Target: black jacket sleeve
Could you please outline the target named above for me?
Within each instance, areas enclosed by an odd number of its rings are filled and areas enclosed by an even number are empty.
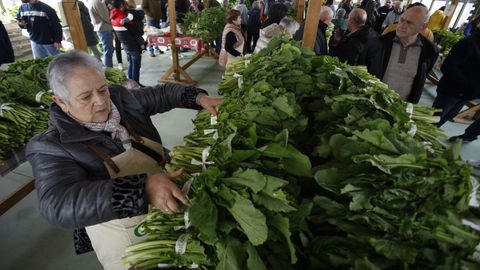
[[[169,83],[161,84],[151,87],[147,87],[140,89],[130,90],[133,94],[142,109],[148,115],[154,115],[154,114],[166,112],[172,109],[176,108],[203,109],[195,102],[199,93],[206,94],[208,93],[204,90],[199,88]]]
[[[54,42],[59,43],[61,43],[63,34],[61,24],[60,26],[60,21],[54,9],[53,8],[49,8],[48,10],[47,8],[47,14],[49,18],[49,23],[52,30],[52,34],[53,36]]]
[[[355,38],[351,39],[345,40],[344,42],[340,42],[335,50],[335,56],[336,56],[343,62],[347,61],[346,62],[350,65],[356,65],[359,61],[360,54],[362,51],[364,46],[360,40]]]
[[[45,136],[38,136],[31,140],[27,146],[27,159],[32,164],[35,180],[35,185],[39,201],[40,212],[52,225],[64,228],[81,228],[115,219],[134,216],[147,213],[148,207],[145,191],[145,184],[147,176],[144,174],[125,177],[112,180],[107,177],[103,179],[92,180],[90,173],[76,159],[62,144]]]
[[[225,43],[225,50],[232,55],[236,57],[240,56],[242,54],[234,48],[234,45],[237,41],[237,39],[234,33],[233,32],[229,32],[228,34],[227,32]]]

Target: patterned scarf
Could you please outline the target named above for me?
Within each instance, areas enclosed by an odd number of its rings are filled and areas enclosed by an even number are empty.
[[[114,103],[110,99],[111,107],[111,111],[106,122],[98,123],[86,123],[79,120],[73,117],[76,120],[83,126],[92,131],[96,131],[97,132],[102,131],[111,133],[112,139],[119,139],[124,145],[130,143],[130,137],[128,132],[125,127],[120,124],[121,117],[119,112],[117,108]]]

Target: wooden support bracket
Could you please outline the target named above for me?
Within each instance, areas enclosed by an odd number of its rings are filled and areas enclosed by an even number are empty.
[[[324,1],[322,0],[310,0],[308,4],[308,8],[307,15],[305,23],[303,36],[302,43],[302,47],[310,48],[314,51],[316,36],[317,36],[318,26],[320,18],[320,10],[322,5]]]

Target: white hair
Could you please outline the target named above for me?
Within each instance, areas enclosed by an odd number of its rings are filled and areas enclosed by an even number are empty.
[[[322,22],[325,18],[329,18],[331,20],[334,16],[333,10],[329,7],[325,6],[322,6],[320,9],[320,20],[322,20]]]
[[[105,78],[102,64],[95,58],[82,51],[74,51],[58,55],[49,63],[47,74],[47,78],[50,88],[56,96],[59,96],[62,100],[67,101],[69,97],[69,91],[66,87],[67,81],[71,78],[73,73],[78,69],[96,69],[102,77]],[[84,81],[88,84],[88,78]]]
[[[284,31],[293,35],[294,35],[299,28],[300,26],[297,21],[287,16],[283,18],[282,19],[279,24],[284,30]]]

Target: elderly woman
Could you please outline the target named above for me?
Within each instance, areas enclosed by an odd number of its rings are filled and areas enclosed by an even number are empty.
[[[280,35],[284,35],[290,38],[292,38],[295,33],[299,28],[299,24],[293,19],[287,16],[280,20],[279,24],[274,23],[260,30],[260,37],[254,52],[257,53],[264,48],[266,48],[273,37]]]
[[[182,191],[171,180],[181,174],[181,170],[171,173],[164,173],[163,168],[165,161],[160,136],[150,119],[151,115],[168,111],[178,107],[196,109],[204,108],[214,114],[223,100],[207,96],[204,90],[172,84],[159,85],[142,89],[129,90],[117,85],[107,87],[101,63],[84,52],[73,51],[56,57],[49,65],[47,77],[54,94],[53,103],[50,108],[49,129],[31,139],[26,150],[28,160],[33,168],[41,213],[52,225],[75,230],[75,246],[78,254],[94,250],[104,269],[128,269],[120,261],[126,247],[144,239],[140,227],[150,204],[166,213],[179,212],[179,204],[190,205]]]
[[[224,28],[222,35],[222,48],[219,57],[218,61],[221,66],[225,66],[229,63],[236,61],[236,58],[242,56],[244,51],[245,40],[241,30],[241,15],[240,11],[236,10],[231,10],[227,12],[227,23]]]

